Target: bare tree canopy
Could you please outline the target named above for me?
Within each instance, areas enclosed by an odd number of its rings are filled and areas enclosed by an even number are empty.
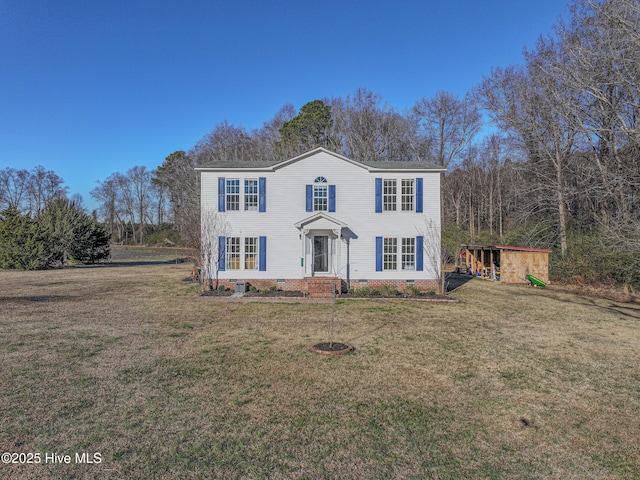
[[[0,210],[12,208],[24,213],[36,215],[51,201],[55,199],[66,197],[68,189],[64,184],[64,180],[54,172],[46,169],[42,166],[37,166],[30,171],[23,169],[19,170],[10,167],[0,170]]]
[[[126,174],[116,173],[111,175],[90,192],[92,197],[100,203],[99,211],[107,227],[107,230],[115,241],[132,241],[138,243],[143,243],[146,234],[150,227],[159,227],[162,219],[166,217],[167,202],[162,185],[157,185],[152,182],[156,174],[156,170],[150,170],[143,166],[135,166],[127,171]]]
[[[473,140],[480,130],[482,124],[480,111],[476,102],[471,95],[467,95],[464,99],[460,100],[450,93],[439,90],[433,99],[421,98],[414,106],[412,112],[430,148],[428,160],[432,160],[442,166],[446,167],[452,162],[458,159]]]

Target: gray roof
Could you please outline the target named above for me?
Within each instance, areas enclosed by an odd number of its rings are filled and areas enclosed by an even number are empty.
[[[372,168],[381,169],[412,169],[441,170],[445,170],[445,168],[441,166],[434,163],[422,161],[375,161],[373,162],[359,162]]]
[[[282,162],[280,161],[264,161],[231,161],[213,162],[203,165],[196,167],[199,169],[201,168],[204,169],[212,168],[221,169],[250,168],[250,169],[257,168],[267,168]]]
[[[361,162],[353,160],[320,147],[288,160],[272,161],[259,160],[257,161],[232,161],[216,162],[197,167],[196,170],[224,169],[256,169],[271,170],[280,165],[284,166],[317,153],[324,152],[351,163],[362,167],[368,170],[431,170],[442,171],[446,170],[444,167],[430,162],[418,161],[383,161]]]

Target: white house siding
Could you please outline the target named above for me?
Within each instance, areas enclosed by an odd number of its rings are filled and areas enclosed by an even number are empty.
[[[305,234],[295,225],[319,212],[306,212],[306,185],[313,184],[315,178],[322,176],[327,179],[327,185],[336,185],[336,212],[324,212],[328,217],[346,225],[355,237],[349,240],[349,280],[430,280],[436,277],[434,268],[429,263],[428,255],[424,254],[424,269],[420,271],[394,270],[376,271],[376,237],[397,237],[400,252],[400,238],[423,235],[425,243],[429,241],[425,220],[436,227],[439,240],[440,222],[440,171],[423,170],[379,170],[371,171],[319,148],[313,155],[264,169],[228,169],[202,170],[202,203],[203,217],[208,210],[218,211],[218,177],[240,178],[241,200],[240,211],[224,212],[229,227],[228,236],[251,237],[267,236],[266,271],[225,270],[219,273],[219,279],[297,279],[310,276],[309,254],[305,259],[305,267],[301,266],[304,249]],[[398,197],[398,211],[375,213],[375,178],[396,179],[399,192],[402,178],[423,178],[423,213],[401,211]],[[243,211],[243,179],[266,177],[266,212]],[[332,275],[347,280],[347,240],[338,238],[334,241],[336,248]],[[313,228],[340,228],[325,217],[309,225]],[[311,245],[307,239],[307,251]]]

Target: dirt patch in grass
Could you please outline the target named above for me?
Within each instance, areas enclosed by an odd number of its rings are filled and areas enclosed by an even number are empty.
[[[0,464],[1,478],[474,478],[570,478],[623,479],[640,477],[639,427],[640,401],[640,306],[548,289],[536,289],[471,280],[452,294],[460,303],[429,303],[402,299],[343,301],[336,303],[334,338],[357,348],[348,355],[316,355],[307,346],[327,341],[332,306],[316,304],[198,302],[199,286],[186,282],[190,265],[162,265],[84,268],[39,272],[0,272],[0,421],[0,452],[101,453],[101,464],[51,464],[28,465]]]

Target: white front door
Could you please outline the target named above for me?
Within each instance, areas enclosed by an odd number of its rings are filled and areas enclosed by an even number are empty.
[[[329,239],[328,235],[313,235],[313,273],[329,273]]]

